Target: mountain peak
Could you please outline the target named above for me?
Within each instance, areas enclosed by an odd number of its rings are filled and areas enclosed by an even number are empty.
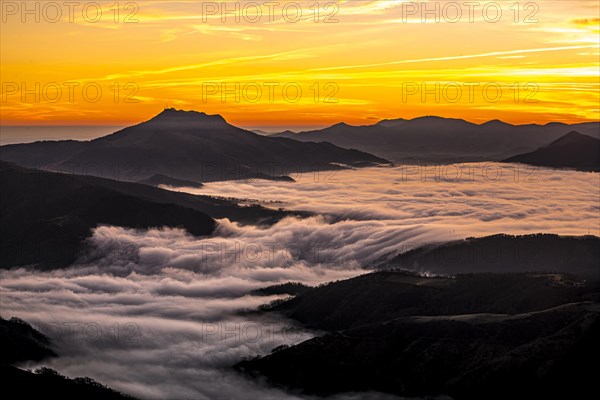
[[[498,119],[494,119],[481,124],[480,125],[480,126],[495,127],[504,127],[512,125]]]
[[[594,142],[594,138],[590,136],[582,134],[576,131],[572,131],[560,137],[546,147],[554,146],[559,145],[567,145],[575,143],[579,143]]]
[[[350,127],[351,126],[344,122],[340,122],[338,123],[337,123],[331,126],[331,128],[337,127],[342,128]]]
[[[423,117],[418,117],[405,122],[402,126],[406,127],[422,129],[460,129],[464,128],[468,126],[471,127],[475,125],[471,123],[462,119],[441,117],[439,116],[421,116]]]
[[[504,161],[509,162],[515,162],[557,168],[573,168],[582,171],[600,171],[600,140],[590,136],[572,131],[557,139],[548,145],[540,148],[532,152],[514,156]]]
[[[439,116],[431,115],[426,115],[418,117],[417,117],[410,120],[411,121],[439,121],[452,120],[452,118],[448,118]]]
[[[380,121],[376,124],[375,125],[386,127],[396,127],[401,125],[408,121],[408,120],[402,118],[398,118],[396,119],[384,119]]]
[[[205,113],[192,110],[180,110],[173,108],[166,108],[161,112],[150,120],[148,122],[154,125],[165,125],[166,127],[189,128],[225,128],[230,126],[222,116],[218,114],[213,115],[209,115]]]

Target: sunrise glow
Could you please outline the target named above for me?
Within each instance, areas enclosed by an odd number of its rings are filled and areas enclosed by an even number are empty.
[[[599,9],[597,1],[546,1],[535,3],[496,2],[494,7],[472,6],[454,2],[355,1],[262,3],[177,1],[101,2],[102,10],[85,3],[79,5],[34,3],[25,11],[18,2],[2,2],[2,125],[123,125],[144,121],[166,106],[223,114],[231,123],[243,126],[323,126],[342,121],[353,124],[369,124],[384,118],[410,118],[425,115],[437,115],[481,122],[497,118],[511,123],[582,122],[599,120]]]

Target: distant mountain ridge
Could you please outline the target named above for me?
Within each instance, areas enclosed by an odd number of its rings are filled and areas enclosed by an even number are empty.
[[[600,134],[600,122],[592,122],[569,125],[561,123],[514,125],[495,119],[478,125],[461,119],[426,116],[408,120],[400,118],[383,120],[373,125],[353,126],[341,123],[323,129],[296,133],[286,132],[278,133],[271,136],[292,138],[297,140],[318,142],[325,141],[344,147],[360,149],[396,162],[410,161],[454,162],[469,161],[500,161],[516,154],[534,150],[573,130],[598,138]]]
[[[289,139],[264,136],[230,125],[219,115],[208,115],[200,112],[166,109],[148,121],[121,130],[112,134],[86,142],[73,141],[39,142],[30,144],[8,145],[0,147],[0,159],[28,167],[55,170],[127,181],[140,181],[158,174],[173,178],[197,182],[232,180],[261,177],[278,177],[294,173],[305,173],[319,170],[342,169],[341,165],[360,167],[390,163],[386,160],[357,150],[344,149],[329,143],[305,143]]]
[[[516,155],[503,161],[528,164],[539,166],[559,168],[571,168],[584,171],[600,171],[600,140],[593,137],[573,131],[557,139],[551,143],[532,152]]]

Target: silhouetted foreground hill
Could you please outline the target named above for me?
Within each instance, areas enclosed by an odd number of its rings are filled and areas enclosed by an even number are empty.
[[[281,312],[307,326],[318,329],[339,330],[354,328],[363,325],[409,316],[433,316],[489,313],[498,314],[517,314],[543,310],[564,304],[597,298],[600,287],[598,282],[584,284],[576,278],[558,274],[479,274],[459,275],[455,278],[428,278],[401,271],[384,271],[360,276],[309,290],[279,305],[274,306],[272,310]]]
[[[493,272],[499,273],[508,272],[544,271],[573,274],[585,278],[600,280],[600,238],[593,236],[570,237],[551,234],[538,234],[517,236],[501,234],[478,238],[469,238],[452,242],[421,247],[396,256],[378,266],[378,268],[399,268],[423,273],[444,274]]]
[[[594,366],[600,354],[600,309],[598,287],[583,284],[562,275],[508,274],[492,274],[459,276],[454,279],[420,277],[403,272],[386,271],[366,275],[316,288],[274,308],[310,326],[331,332],[288,348],[278,349],[269,355],[244,361],[236,365],[236,369],[255,376],[266,377],[270,382],[309,394],[326,395],[345,392],[380,391],[405,396],[449,395],[456,399],[563,398],[583,398],[596,389]]]
[[[480,124],[475,124],[459,119],[429,116],[407,120],[403,119],[385,120],[373,125],[359,126],[352,126],[342,123],[320,130],[295,133],[287,131],[272,136],[291,138],[296,140],[318,142],[326,141],[342,147],[359,149],[397,162],[408,161],[454,162],[469,161],[500,161],[512,155],[534,150],[573,130],[600,138],[600,123],[586,123],[570,125],[561,123],[515,125],[496,120]]]
[[[0,341],[2,348],[0,355],[0,364],[7,364],[11,365],[20,362],[32,360],[33,361],[39,361],[46,358],[56,356],[56,354],[50,348],[50,342],[47,337],[36,330],[24,321],[17,318],[12,318],[8,320],[0,317]]]
[[[89,378],[80,378],[70,379],[49,368],[41,368],[33,372],[16,368],[13,364],[26,361],[39,361],[56,355],[50,348],[50,342],[48,338],[25,322],[17,318],[6,320],[0,317],[0,377],[2,381],[2,391],[4,397],[31,399],[53,398],[68,399],[110,399],[133,399],[133,398],[111,389]]]
[[[387,160],[356,150],[343,149],[330,143],[305,143],[289,139],[262,136],[230,125],[220,115],[208,115],[198,112],[167,109],[148,121],[127,128],[110,135],[86,142],[71,141],[39,142],[28,144],[9,145],[0,147],[0,159],[24,166],[90,175],[126,181],[137,181],[146,179],[156,174],[198,182],[245,179],[249,177],[277,177],[294,173],[304,173],[317,170],[340,169],[343,165],[358,167],[387,164]]]
[[[134,398],[109,388],[90,378],[82,377],[72,379],[64,376],[51,369],[44,368],[31,372],[7,365],[0,365],[0,374],[3,382],[2,387],[2,391],[23,399],[42,399],[46,398],[82,400],[82,399],[101,400],[134,399]]]
[[[50,268],[67,266],[77,258],[83,247],[83,241],[91,234],[91,229],[100,224],[106,224],[132,228],[171,227],[181,227],[194,235],[208,235],[215,229],[215,222],[208,214],[216,218],[228,217],[233,220],[258,223],[272,222],[288,214],[259,207],[240,207],[233,203],[223,200],[168,191],[146,185],[114,181],[101,178],[55,173],[18,167],[8,163],[0,162],[0,224],[0,256],[2,268],[39,263],[40,267]]]
[[[132,228],[146,228],[167,226],[184,228],[193,235],[208,235],[215,229],[215,222],[207,215],[196,210],[171,203],[161,203],[127,193],[120,192],[89,181],[87,177],[83,177],[21,168],[2,162],[2,174],[0,202],[1,216],[0,244],[1,268],[38,263],[47,267],[62,267],[74,262],[83,246],[83,242],[91,233],[91,229],[101,224],[106,224]]]
[[[546,146],[540,148],[532,152],[518,155],[509,158],[503,161],[528,164],[539,166],[559,168],[572,168],[583,171],[600,171],[600,141],[596,138],[573,131],[563,136]]]
[[[312,289],[311,287],[298,282],[287,282],[282,284],[272,285],[267,287],[254,290],[250,293],[253,295],[260,295],[265,296],[286,294],[291,295],[296,295],[304,293]]]

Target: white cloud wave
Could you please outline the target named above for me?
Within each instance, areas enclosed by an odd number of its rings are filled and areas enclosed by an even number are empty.
[[[23,269],[0,272],[3,317],[17,316],[31,322],[58,342],[60,358],[42,363],[71,376],[90,376],[107,385],[143,398],[233,398],[290,399],[299,397],[234,374],[229,367],[243,357],[266,353],[278,345],[296,343],[315,335],[281,319],[240,312],[281,297],[250,295],[251,290],[288,281],[299,281],[311,285],[351,277],[364,271],[360,268],[388,255],[430,242],[502,232],[507,233],[551,232],[565,234],[599,233],[598,174],[537,169],[534,180],[515,179],[515,165],[490,164],[487,176],[495,177],[499,167],[504,174],[497,178],[487,178],[478,171],[455,180],[443,179],[434,183],[435,169],[381,168],[338,172],[326,181],[315,181],[315,175],[298,177],[298,183],[261,181],[209,183],[199,193],[284,202],[287,208],[313,211],[321,215],[303,219],[289,217],[267,227],[237,224],[223,218],[211,238],[194,238],[181,229],[153,229],[144,231],[108,226],[97,227],[89,241],[93,249],[75,267],[51,272],[33,272]],[[483,168],[471,163],[446,168],[446,179],[450,171]],[[357,395],[345,395],[338,399],[354,399]]]

